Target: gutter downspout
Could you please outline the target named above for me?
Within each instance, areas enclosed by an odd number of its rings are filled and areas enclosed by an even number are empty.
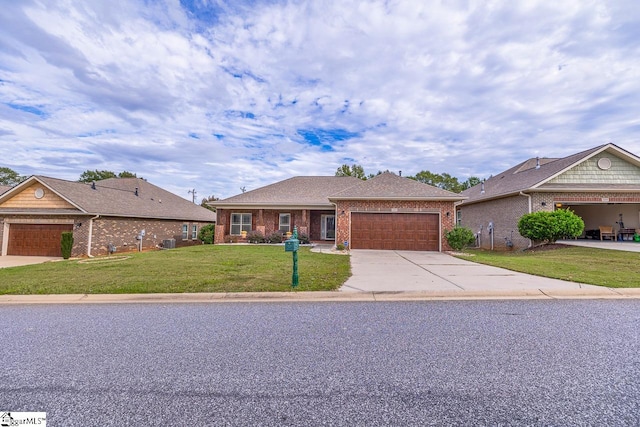
[[[93,258],[94,257],[91,253],[92,238],[93,230],[93,220],[97,219],[101,216],[100,215],[96,215],[96,216],[90,219],[89,222],[89,233],[87,247],[87,254],[89,258]]]
[[[530,194],[527,194],[521,191],[519,193],[520,196],[528,197],[528,213],[531,214],[532,212],[532,198]],[[530,238],[528,247],[532,247],[533,243],[532,242]]]

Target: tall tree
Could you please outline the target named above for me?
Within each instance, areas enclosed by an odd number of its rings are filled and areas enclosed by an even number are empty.
[[[138,174],[127,171],[123,171],[118,174],[118,178],[137,178],[137,175]]]
[[[114,172],[105,170],[86,170],[80,175],[79,182],[86,182],[99,181],[105,179],[118,177]]]
[[[471,177],[461,183],[458,178],[454,177],[447,173],[439,174],[424,170],[408,178],[430,185],[456,193],[459,193],[467,189],[480,183],[482,181],[477,177]]]
[[[19,184],[24,178],[20,176],[17,172],[7,167],[0,167],[0,185],[13,186]]]
[[[87,170],[82,173],[78,181],[81,182],[88,182],[99,181],[104,179],[113,178],[137,178],[137,174],[127,171],[123,171],[117,174],[112,171],[104,170]]]
[[[468,189],[477,185],[481,183],[483,181],[478,177],[474,176],[470,177],[462,183],[463,189],[464,190]]]
[[[368,179],[362,166],[355,164],[351,165],[343,164],[336,171],[335,176],[352,176],[364,180]]]
[[[202,199],[201,204],[201,206],[214,212],[216,212],[216,209],[208,204],[208,202],[216,201],[217,200],[221,200],[213,195],[207,197]]]

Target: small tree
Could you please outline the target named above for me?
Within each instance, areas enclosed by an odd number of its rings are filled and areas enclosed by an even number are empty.
[[[464,227],[456,227],[451,230],[446,232],[445,237],[450,246],[455,250],[461,250],[475,242],[475,236],[473,232],[469,229]]]
[[[71,255],[72,250],[74,241],[73,236],[73,232],[63,232],[61,236],[61,249],[62,255],[64,259],[69,259]]]
[[[542,211],[523,215],[518,222],[518,231],[523,237],[546,244],[553,243],[562,238],[572,238],[581,235],[584,229],[584,223],[582,219],[570,210],[566,209],[559,209],[552,212]]]
[[[213,244],[215,233],[215,224],[208,224],[202,227],[201,227],[198,233],[198,238],[205,244]]]

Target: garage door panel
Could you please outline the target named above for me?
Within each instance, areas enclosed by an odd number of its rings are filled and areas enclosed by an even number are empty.
[[[355,249],[415,250],[438,251],[440,246],[439,225],[439,216],[435,214],[391,213],[353,213],[351,225],[351,247]]]
[[[63,232],[72,230],[72,224],[11,224],[9,227],[9,235],[7,253],[8,255],[31,256],[46,256],[61,257],[61,237]]]

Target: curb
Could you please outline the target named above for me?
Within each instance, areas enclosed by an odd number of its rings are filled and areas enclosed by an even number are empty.
[[[640,299],[640,288],[603,288],[599,289],[583,288],[582,289],[566,290],[540,289],[536,290],[490,291],[445,291],[423,292],[352,292],[330,291],[306,292],[263,292],[217,293],[145,294],[70,294],[48,295],[0,295],[0,305],[41,304],[104,304],[183,303],[282,302],[374,302],[419,301],[470,300],[547,299]]]

